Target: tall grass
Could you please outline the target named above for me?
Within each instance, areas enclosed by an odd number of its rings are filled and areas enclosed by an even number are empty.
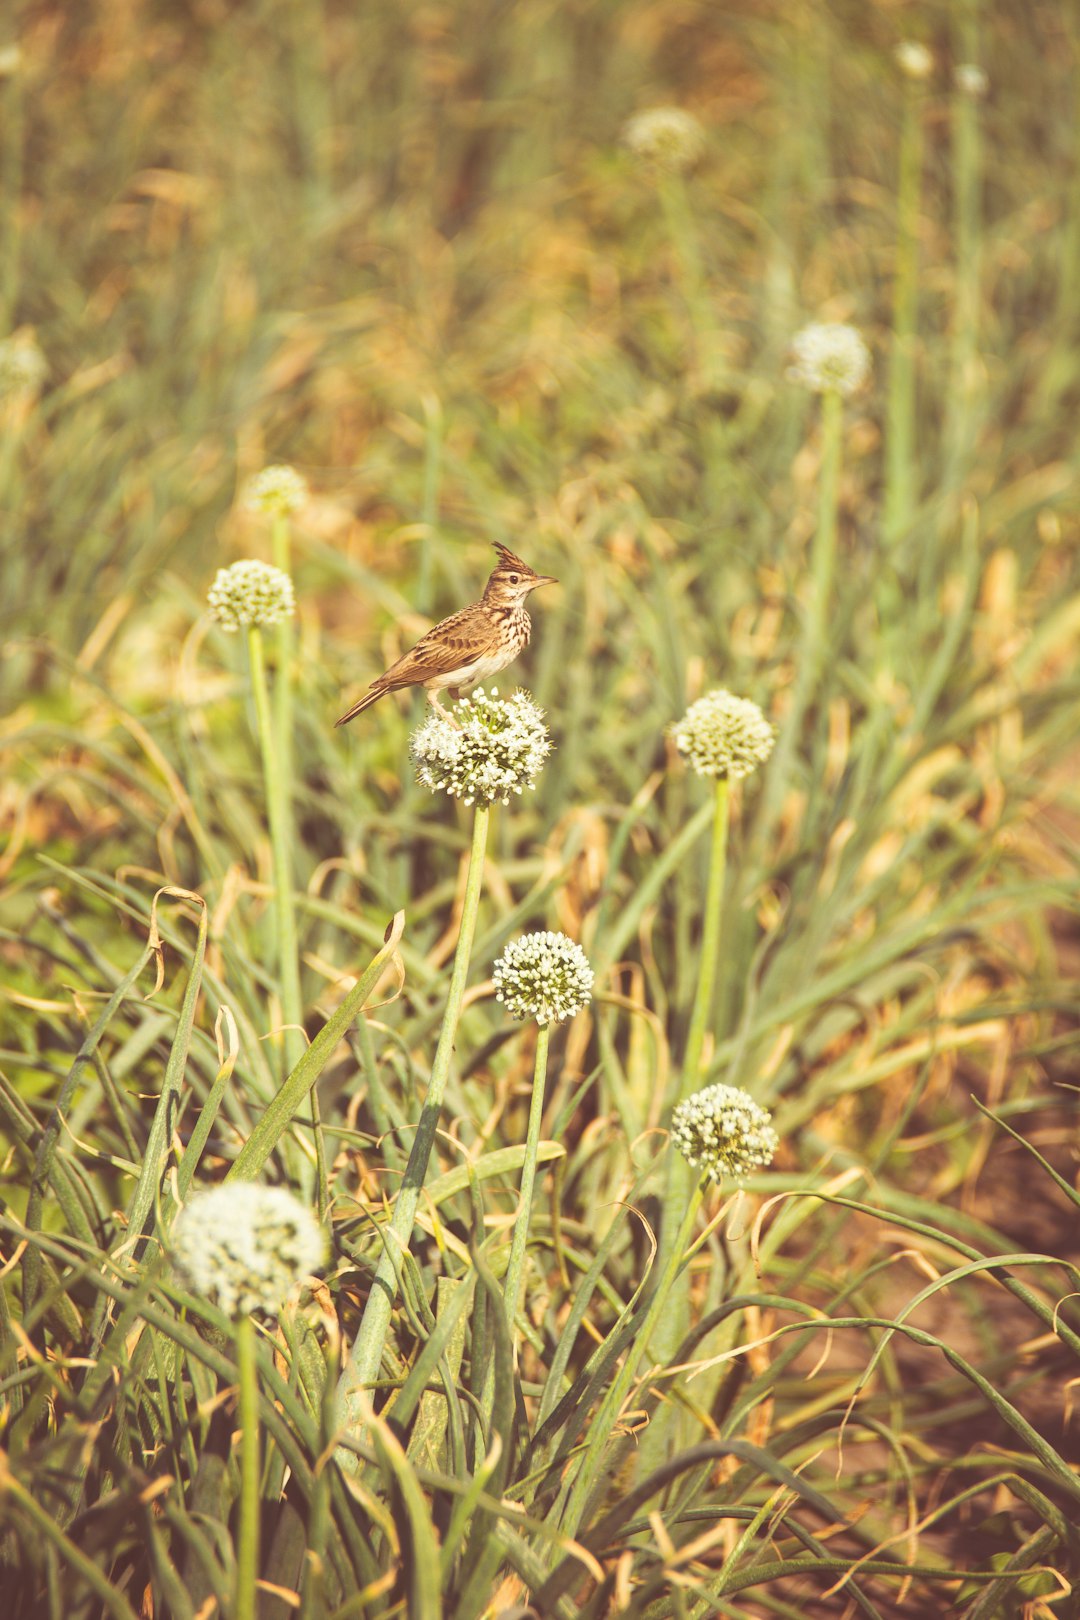
[[[251,1333],[259,1385],[259,1616],[710,1615],[1069,1615],[1080,1564],[1070,1386],[1080,1374],[1075,1182],[1077,474],[1070,405],[1076,382],[1076,31],[1064,8],[964,10],[954,34],[990,79],[983,100],[956,93],[939,11],[908,7],[904,28],[934,44],[935,74],[919,91],[920,189],[899,195],[905,113],[889,8],[669,9],[644,0],[578,7],[161,8],[137,1],[13,14],[22,63],[2,82],[3,308],[47,357],[45,388],[0,399],[6,648],[0,774],[3,991],[0,997],[0,1562],[11,1612],[80,1617],[229,1614],[252,1526],[242,1534],[235,1336],[168,1266],[169,1223],[193,1185],[323,1166],[333,1259],[272,1328]],[[558,578],[519,667],[558,744],[535,792],[493,811],[490,832],[412,787],[406,742],[420,703],[393,697],[337,733],[338,697],[480,588],[497,537]],[[272,459],[299,465],[315,491],[289,536],[299,612],[271,725],[288,729],[292,878],[273,855],[243,648],[208,634],[204,594],[219,564],[274,548],[234,499],[241,479]],[[768,788],[732,789],[716,990],[701,990],[712,803],[666,740],[688,702],[718,684],[801,721]],[[774,1111],[777,1164],[663,1223],[667,1112],[689,1049],[695,1080],[743,1085]],[[591,1010],[551,1032],[542,1120],[530,1122],[535,1042],[500,1013],[487,979],[506,941],[539,926],[579,939],[598,974]],[[784,374],[787,337],[810,318],[856,323],[883,364],[843,415],[842,458]],[[667,217],[619,139],[630,114],[659,101],[692,107],[710,142]],[[275,915],[290,884],[305,1034],[277,1061],[285,996]],[[900,337],[910,363],[900,441],[886,362]],[[918,300],[898,332],[893,294],[918,242]],[[514,1254],[523,1164],[536,1147],[527,1245]],[[670,1354],[651,1332],[673,1297],[688,1326]],[[702,376],[687,336],[688,311],[724,363]],[[361,1346],[367,1359],[347,1426],[336,1393]],[[693,278],[671,248],[674,223],[693,244]],[[830,566],[813,562],[824,489]]]

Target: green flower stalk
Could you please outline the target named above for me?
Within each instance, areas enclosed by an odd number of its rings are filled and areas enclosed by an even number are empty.
[[[953,191],[953,238],[955,245],[955,277],[951,331],[951,382],[947,398],[946,431],[949,485],[956,486],[962,481],[977,439],[980,383],[979,352],[979,295],[981,272],[981,204],[982,164],[979,103],[990,88],[986,73],[974,62],[963,62],[955,68],[951,127],[954,186]],[[962,16],[958,25],[963,32],[975,33],[973,16]]]
[[[326,1262],[326,1232],[307,1208],[285,1189],[236,1182],[195,1195],[178,1215],[171,1236],[172,1260],[188,1287],[232,1318],[239,1385],[240,1459],[241,1482],[233,1615],[238,1620],[255,1620],[259,1559],[260,1461],[259,1394],[254,1314],[276,1317],[293,1287]]]
[[[651,1360],[667,1366],[672,1352],[661,1346],[662,1329],[669,1320],[676,1300],[671,1291],[684,1263],[706,1186],[733,1173],[739,1179],[752,1168],[768,1166],[779,1144],[768,1113],[737,1087],[713,1086],[682,1103],[673,1120],[672,1142],[687,1157],[687,1165],[704,1171],[696,1184],[690,1184],[679,1229],[665,1259],[659,1252],[655,1263],[662,1270],[643,1322],[590,1428],[590,1439],[572,1483],[560,1524],[561,1533],[575,1537],[591,1494],[607,1461],[608,1441],[644,1356],[649,1352]],[[648,1471],[643,1446],[639,1468],[642,1478]],[[656,1418],[645,1434],[650,1437],[656,1425]]]
[[[729,782],[746,778],[769,758],[774,744],[774,731],[757,704],[718,688],[695,702],[671,730],[677,750],[688,760],[695,772],[713,783],[714,805],[712,834],[698,978],[682,1068],[680,1091],[683,1095],[699,1078],[710,1016],[715,996],[721,934],[729,816]]]
[[[699,1081],[716,993],[721,943],[729,816],[729,782],[746,778],[770,757],[775,733],[757,704],[718,688],[695,702],[672,730],[675,745],[697,774],[713,782],[712,834],[697,982],[676,1097],[676,1110]],[[691,1175],[682,1160],[672,1154],[668,1161],[657,1264],[665,1268],[671,1258],[676,1229],[691,1192]],[[675,1299],[658,1330],[657,1347],[670,1358],[686,1331],[690,1313],[687,1299]],[[653,1466],[661,1460],[670,1426],[670,1409],[664,1408],[651,1425],[643,1441],[642,1459]]]
[[[287,750],[282,748],[280,726],[275,727],[270,707],[263,632],[288,621],[295,610],[295,595],[289,574],[261,561],[246,560],[218,571],[208,599],[211,615],[226,633],[246,631],[253,698],[264,778],[273,863],[277,958],[284,1023],[290,1027],[283,1043],[284,1072],[289,1073],[304,1052],[298,942],[293,893],[293,838]],[[279,667],[279,683],[286,677]]]
[[[271,522],[271,551],[274,566],[286,575],[291,575],[291,517],[308,503],[310,495],[306,479],[290,465],[277,464],[266,467],[248,481],[241,496],[241,504],[248,511],[269,517]],[[281,618],[275,629],[276,670],[273,691],[273,716],[275,743],[281,766],[290,850],[295,846],[295,828],[292,799],[293,767],[295,634],[291,615]],[[304,1045],[302,1030],[287,1029],[285,1037],[286,1064],[290,1072],[302,1054]],[[286,1024],[299,1023],[299,1007],[296,1018],[286,1009]]]
[[[894,53],[904,81],[898,181],[897,238],[893,292],[892,345],[888,381],[884,452],[883,532],[887,542],[894,542],[910,528],[916,505],[915,423],[916,413],[915,358],[918,316],[918,223],[920,206],[923,141],[922,121],[925,84],[935,65],[930,51],[918,42],[904,41]]]
[[[366,1394],[377,1381],[398,1284],[401,1257],[407,1252],[434,1142],[452,1059],[478,914],[491,805],[534,786],[535,777],[552,746],[540,711],[525,692],[505,702],[478,689],[471,698],[454,704],[453,717],[433,712],[412,736],[412,750],[422,784],[474,806],[472,838],[460,926],[448,994],[427,1093],[389,1225],[383,1232],[383,1247],[363,1316],[337,1389],[336,1406],[338,1431],[357,1437],[363,1430]],[[356,1454],[342,1448],[338,1454],[342,1469],[357,1472]]]
[[[697,226],[686,183],[687,177],[702,159],[706,149],[706,132],[695,116],[680,107],[662,106],[645,110],[629,120],[622,135],[627,147],[646,167],[655,180],[697,346],[704,382],[710,386],[719,386],[721,368],[716,341],[715,323],[705,288],[705,273]]]
[[[843,440],[843,402],[866,384],[871,368],[869,350],[856,328],[842,323],[811,323],[798,332],[792,342],[793,361],[787,377],[821,397],[821,464],[818,517],[810,559],[810,593],[799,647],[795,660],[795,680],[766,789],[760,825],[760,838],[767,839],[776,821],[787,786],[797,741],[802,735],[803,721],[830,653],[829,622],[836,566],[838,502]]]
[[[551,1023],[571,1019],[589,1003],[595,975],[581,947],[562,933],[546,931],[524,935],[508,945],[492,969],[497,998],[516,1019],[535,1019],[538,1030],[525,1156],[521,1176],[519,1206],[504,1283],[504,1301],[511,1336],[520,1304],[544,1100]]]

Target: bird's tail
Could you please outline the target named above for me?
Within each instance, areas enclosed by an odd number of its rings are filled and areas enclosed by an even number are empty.
[[[339,727],[349,722],[360,713],[383,697],[391,688],[377,680],[351,709],[342,716],[335,722],[335,726]]]

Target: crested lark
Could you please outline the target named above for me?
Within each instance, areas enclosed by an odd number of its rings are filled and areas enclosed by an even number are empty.
[[[390,691],[417,685],[425,686],[430,704],[445,715],[437,694],[446,689],[455,701],[463,690],[491,677],[511,663],[529,642],[532,625],[524,604],[530,592],[539,586],[557,582],[553,577],[540,575],[505,546],[495,542],[499,561],[488,579],[481,601],[458,611],[436,625],[369,687],[367,693],[335,723],[340,727]]]

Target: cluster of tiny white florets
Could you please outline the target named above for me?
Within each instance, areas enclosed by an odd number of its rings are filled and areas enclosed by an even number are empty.
[[[780,1143],[768,1112],[743,1089],[723,1084],[714,1084],[696,1093],[674,1108],[670,1138],[691,1166],[701,1169],[709,1179],[719,1182],[725,1175],[740,1179],[753,1169],[769,1166]]]
[[[719,688],[698,699],[672,728],[672,735],[677,749],[700,776],[738,780],[749,775],[770,756],[774,742],[774,731],[757,704]]]
[[[295,596],[292,581],[286,573],[267,563],[248,559],[219,570],[208,594],[208,603],[211,616],[225,632],[232,633],[251,626],[272,626],[295,612]]]
[[[704,129],[695,116],[679,107],[664,106],[645,110],[630,119],[624,128],[624,138],[627,145],[636,156],[673,172],[685,172],[694,166],[704,154],[706,139]]]
[[[172,1230],[171,1247],[174,1264],[192,1290],[234,1319],[257,1311],[276,1316],[293,1286],[325,1263],[326,1232],[308,1208],[286,1189],[236,1182],[194,1195],[178,1216]]]
[[[453,706],[454,723],[433,709],[411,738],[411,753],[417,769],[417,780],[427,788],[461,798],[465,804],[509,803],[509,797],[535,785],[535,779],[553,746],[542,712],[527,692],[518,690],[508,701],[499,698],[496,690],[479,689]]]
[[[47,374],[47,363],[42,352],[32,338],[21,336],[13,336],[0,341],[0,396],[19,393],[34,393],[41,387]]]
[[[305,478],[291,466],[282,464],[268,466],[252,477],[245,486],[241,498],[241,505],[248,510],[270,514],[288,514],[304,506],[309,501],[309,490]]]
[[[850,325],[841,323],[810,323],[799,331],[792,340],[793,363],[787,374],[790,380],[797,382],[814,392],[825,393],[833,390],[845,396],[851,395],[864,384],[870,372],[870,353],[859,331]]]
[[[590,1000],[595,975],[581,946],[561,932],[542,931],[522,936],[508,944],[493,966],[493,981],[496,987],[496,997],[516,1019],[534,1018],[541,1025],[564,1020],[576,1015]]]
[[[895,59],[902,72],[908,77],[914,80],[927,80],[934,70],[934,58],[928,47],[917,41],[907,40],[897,45],[894,53]]]
[[[987,73],[975,63],[964,63],[956,66],[954,73],[954,84],[959,92],[973,99],[982,99],[989,91],[989,79]]]

